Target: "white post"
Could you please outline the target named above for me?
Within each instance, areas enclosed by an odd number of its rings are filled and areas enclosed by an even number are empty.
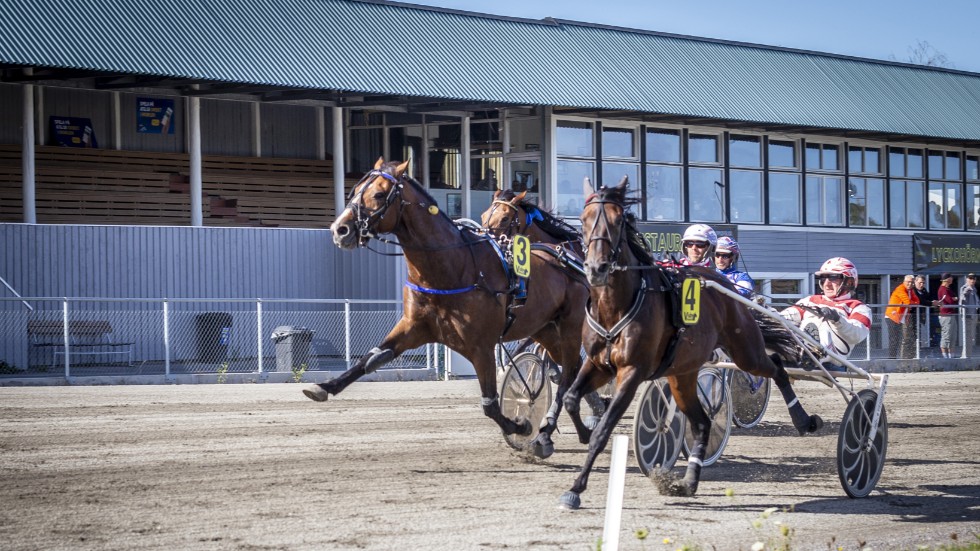
[[[189,135],[188,145],[190,161],[190,176],[191,225],[195,227],[203,227],[202,198],[203,193],[202,178],[202,166],[200,120],[200,98],[196,97],[188,98],[189,107],[188,111],[189,119],[188,129]]]
[[[257,299],[256,311],[257,315],[257,343],[258,365],[258,370],[261,375],[263,372],[263,319],[261,298]]]
[[[343,139],[344,135],[343,126],[343,109],[339,107],[331,107],[332,121],[333,161],[334,194],[335,196],[335,219],[343,213],[345,205],[345,190],[344,175],[345,171],[344,154],[344,146]]]
[[[961,341],[960,339],[961,347],[961,358],[967,358],[967,345],[966,347],[967,339],[966,341],[967,333],[966,329],[967,322],[966,307],[960,307],[959,310]]]
[[[628,442],[627,436],[621,434],[613,436],[612,454],[609,471],[609,482],[607,496],[605,519],[602,541],[602,551],[617,551],[618,549],[624,489]]]
[[[170,379],[170,338],[169,315],[169,302],[164,298],[163,305],[163,332],[165,364],[165,378]]]
[[[69,344],[70,346],[69,307],[68,300],[66,297],[63,302],[63,335],[64,357],[65,375],[66,379],[70,377],[70,355]]]
[[[345,331],[345,352],[346,368],[351,369],[351,327],[350,304],[350,300],[345,300],[344,307],[344,313],[345,321],[344,325]]]
[[[34,115],[34,85],[24,85],[23,89],[22,138],[22,198],[23,222],[29,224],[36,224],[36,193],[35,170],[35,138]]]

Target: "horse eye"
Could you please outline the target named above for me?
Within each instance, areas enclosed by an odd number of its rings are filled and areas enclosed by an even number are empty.
[[[379,193],[374,194],[373,198],[376,200],[381,200],[385,198],[386,194],[387,193],[381,192],[377,192]]]

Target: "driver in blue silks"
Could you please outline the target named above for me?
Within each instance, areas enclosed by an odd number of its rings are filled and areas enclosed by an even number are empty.
[[[754,292],[754,282],[748,274],[737,269],[737,263],[740,253],[740,249],[738,243],[730,237],[723,236],[717,239],[717,244],[715,248],[714,259],[715,265],[718,271],[734,284],[735,288],[742,296],[749,297]]]

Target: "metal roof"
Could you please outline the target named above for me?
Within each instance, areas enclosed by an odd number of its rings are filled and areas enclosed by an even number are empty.
[[[970,141],[980,140],[980,74],[810,52],[549,19],[538,21],[379,1],[333,0],[76,0],[23,0],[0,3],[0,64],[66,68],[300,88],[604,110],[618,110],[785,125],[877,132]]]

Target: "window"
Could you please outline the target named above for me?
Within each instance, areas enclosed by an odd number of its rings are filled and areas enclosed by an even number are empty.
[[[930,151],[928,158],[928,178],[931,180],[960,180],[960,154],[957,152],[935,151]]]
[[[829,144],[807,143],[806,148],[806,169],[808,172],[817,170],[826,171],[837,171],[841,170],[839,162],[839,146]]]
[[[925,192],[925,185],[923,181],[891,180],[889,187],[889,215],[892,228],[925,228],[925,206],[924,202]]]
[[[557,124],[556,139],[556,149],[558,156],[585,157],[594,157],[594,124],[590,122],[583,122],[559,120]]]
[[[637,157],[635,143],[635,133],[633,129],[625,128],[617,128],[605,126],[602,129],[602,152],[603,158],[621,158],[634,159]]]
[[[778,140],[770,139],[767,145],[769,177],[768,207],[769,223],[774,224],[780,224],[801,225],[803,221],[802,212],[802,182],[799,170],[798,142],[789,140]]]
[[[658,129],[647,129],[645,148],[647,164],[645,168],[646,177],[645,210],[646,219],[662,221],[680,221],[684,219],[683,204],[683,181],[681,161],[681,134],[680,130]]]
[[[725,211],[725,199],[722,169],[708,169],[691,167],[689,171],[689,186],[690,220],[697,222],[723,222]]]
[[[923,177],[923,153],[921,149],[889,147],[889,175],[893,177],[904,178],[913,178],[917,179]]]
[[[431,189],[457,189],[461,186],[459,180],[460,170],[460,144],[461,124],[445,124],[443,125],[428,125],[428,184]]]
[[[842,178],[826,176],[808,175],[806,179],[806,224],[811,225],[819,225],[836,226],[843,225],[842,213],[844,204]]]
[[[885,221],[884,180],[879,179],[859,178],[852,177],[848,181],[848,217],[850,226],[873,227],[884,227]]]
[[[848,147],[848,171],[853,174],[873,174],[877,175],[882,173],[881,160],[881,150],[878,148],[855,146]]]
[[[558,183],[556,207],[559,215],[576,217],[580,215],[584,205],[585,193],[583,185],[585,177],[595,183],[594,162],[563,160],[559,159],[557,166],[557,179]]]
[[[757,168],[762,169],[761,142],[761,138],[757,136],[752,136],[738,135],[732,134],[729,140],[729,162],[732,167]]]
[[[965,202],[965,216],[968,230],[976,230],[980,229],[980,157],[976,156],[966,155],[966,178],[967,180]]]
[[[735,223],[763,223],[763,196],[762,171],[730,170],[730,222]]]
[[[950,229],[957,230],[963,228],[963,216],[962,185],[961,156],[959,152],[936,150],[929,150],[927,163],[929,180],[928,189],[928,228],[933,229]]]
[[[689,162],[693,164],[719,164],[719,140],[717,136],[691,133],[688,140],[689,154]]]

